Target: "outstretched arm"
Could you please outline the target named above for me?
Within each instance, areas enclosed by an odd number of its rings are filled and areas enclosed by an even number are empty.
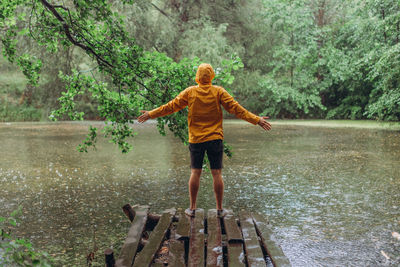
[[[151,118],[154,119],[152,118],[162,117],[171,114],[180,110],[187,106],[188,102],[188,92],[189,88],[187,88],[178,95],[177,97],[166,104],[159,107],[150,111],[140,110],[142,111],[139,112],[144,113],[138,117],[138,122],[142,123],[146,121]]]
[[[261,126],[264,130],[270,130],[272,125],[265,120],[269,118],[270,117],[260,117],[248,111],[243,107],[236,101],[234,99],[225,89],[221,88],[221,93],[220,97],[221,103],[226,110],[230,113],[234,114],[239,118],[247,121],[255,125],[257,124]]]

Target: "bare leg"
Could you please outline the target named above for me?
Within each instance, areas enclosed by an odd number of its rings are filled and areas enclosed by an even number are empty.
[[[216,201],[216,206],[217,210],[222,210],[222,206],[224,187],[224,183],[222,177],[222,169],[211,169],[211,171],[213,178],[213,182],[214,190]]]
[[[191,175],[189,180],[189,184],[190,204],[190,209],[192,210],[196,209],[196,203],[197,195],[199,187],[200,182],[200,178],[202,170],[203,169],[193,169],[192,167],[191,171]]]

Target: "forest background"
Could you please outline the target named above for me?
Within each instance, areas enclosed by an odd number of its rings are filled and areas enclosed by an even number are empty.
[[[126,31],[135,38],[135,44],[145,51],[156,51],[164,54],[175,62],[181,62],[184,58],[211,63],[217,71],[231,62],[231,75],[226,76],[223,84],[243,106],[255,113],[268,115],[273,118],[377,119],[391,121],[400,121],[400,5],[398,0],[293,0],[234,0],[218,1],[184,0],[152,1],[137,0],[127,6],[121,1],[106,1],[123,19]],[[0,68],[0,121],[15,121],[46,120],[52,111],[60,107],[59,99],[66,87],[66,82],[60,72],[67,76],[75,71],[82,73],[95,71],[96,66],[86,52],[74,45],[64,46],[55,43],[52,49],[33,38],[31,29],[17,20],[6,22],[4,14],[11,5],[2,3],[3,22],[0,28],[3,54],[9,58],[9,32],[12,27],[18,28],[16,49],[22,57],[11,64],[2,57]],[[77,108],[84,111],[86,119],[105,119],[97,112],[99,104],[84,95],[75,99]],[[41,60],[31,64],[31,72],[37,67],[40,76],[36,84],[22,75],[27,73],[23,55]],[[25,22],[32,19],[31,7],[21,8],[16,5],[16,12]],[[33,5],[35,1],[28,1]]]

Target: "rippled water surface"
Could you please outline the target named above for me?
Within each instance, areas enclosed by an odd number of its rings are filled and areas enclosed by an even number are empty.
[[[276,125],[271,132],[265,133],[258,127],[243,123],[229,122],[225,124],[225,140],[234,147],[234,158],[224,160],[225,206],[237,210],[245,209],[268,216],[277,239],[293,266],[400,266],[400,242],[393,238],[391,232],[400,232],[400,132],[368,129],[306,127],[302,126]],[[153,211],[158,212],[171,207],[188,207],[187,182],[190,170],[188,149],[172,136],[163,137],[158,134],[154,123],[147,123],[136,127],[138,134],[132,142],[134,150],[126,155],[121,154],[117,148],[103,140],[98,143],[97,150],[84,154],[77,152],[75,148],[87,133],[88,123],[24,123],[0,124],[0,216],[6,216],[20,205],[24,208],[21,222],[15,232],[19,236],[31,239],[35,246],[47,251],[56,258],[56,264],[62,266],[85,266],[86,254],[95,247],[99,248],[96,256],[99,266],[103,259],[102,252],[106,247],[114,247],[118,252],[130,224],[120,209],[123,204],[150,204]],[[206,172],[202,178],[197,205],[206,210],[215,206],[210,173]],[[382,255],[382,251],[389,256],[389,261]]]

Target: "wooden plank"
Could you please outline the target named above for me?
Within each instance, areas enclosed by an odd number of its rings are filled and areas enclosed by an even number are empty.
[[[228,210],[228,214],[224,218],[224,223],[227,241],[228,241],[227,248],[228,252],[227,254],[228,266],[238,267],[241,266],[245,266],[245,259],[243,247],[243,239],[241,230],[238,225],[235,217],[232,210]]]
[[[170,209],[172,210],[165,211],[162,215],[154,229],[149,236],[148,243],[143,249],[136,257],[134,261],[134,267],[138,267],[149,266],[151,265],[156,254],[159,249],[164,238],[171,224],[173,216],[175,215],[175,209]]]
[[[190,218],[184,214],[185,213],[181,210],[177,212],[177,216],[178,221],[176,224],[176,229],[171,230],[171,235],[169,255],[168,261],[170,266],[186,266],[186,259],[188,255],[188,247],[190,232]]]
[[[185,261],[185,247],[184,242],[186,241],[174,240],[170,240],[170,247],[168,261],[168,265],[171,266],[181,267],[186,266]]]
[[[272,230],[270,226],[265,218],[258,214],[252,214],[255,224],[257,233],[260,239],[261,243],[275,267],[287,267],[291,266],[289,259],[285,256],[282,250],[274,236]]]
[[[206,266],[223,266],[223,258],[222,237],[222,233],[221,229],[220,220],[217,216],[217,210],[215,209],[208,210],[207,219],[207,255]]]
[[[179,211],[178,216],[179,221],[178,222],[177,228],[175,234],[175,238],[181,240],[188,240],[190,235],[190,228],[191,222],[189,216],[185,215],[183,211]]]
[[[191,219],[190,236],[189,243],[189,247],[188,266],[191,267],[191,266],[195,267],[204,266],[204,209],[196,209],[195,217]]]
[[[122,208],[125,214],[129,219],[132,222],[134,218],[136,213],[135,212],[134,208],[138,207],[136,205],[133,207],[129,204],[127,204],[122,207]]]
[[[240,222],[244,240],[247,259],[249,266],[266,266],[266,261],[265,261],[263,252],[259,242],[254,223],[252,217],[249,213],[245,212],[240,212]]]
[[[117,267],[131,267],[141,238],[142,233],[145,227],[147,218],[148,210],[148,206],[140,206],[135,210],[136,214],[130,228],[126,239],[123,245],[118,259],[115,265]]]
[[[232,243],[228,243],[228,248],[227,246],[228,254],[227,258],[228,262],[228,266],[233,267],[241,267],[246,266],[245,261],[245,257],[244,252],[243,243],[234,242]]]
[[[232,210],[228,210],[228,213],[224,218],[225,231],[227,236],[227,239],[229,243],[236,242],[243,242],[242,234],[240,229],[235,218],[233,213]]]

